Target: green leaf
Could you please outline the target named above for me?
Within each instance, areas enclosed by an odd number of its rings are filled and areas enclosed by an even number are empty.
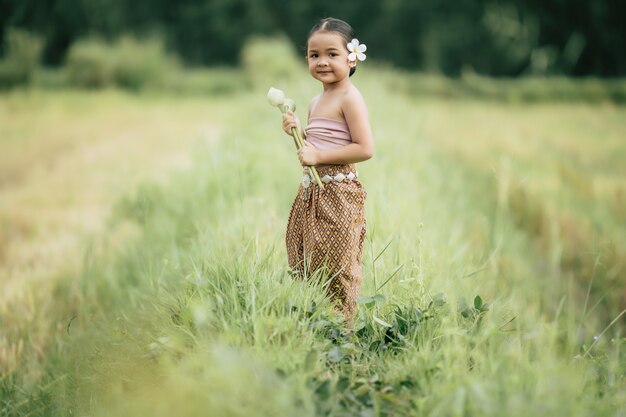
[[[437,294],[433,296],[433,302],[435,306],[439,307],[445,304],[446,303],[445,294],[443,293],[437,293]]]
[[[329,351],[327,355],[329,360],[336,363],[337,362],[341,361],[344,357],[345,356],[342,351],[341,348],[336,346],[337,347],[334,347]]]
[[[315,390],[315,394],[322,400],[327,400],[330,396],[330,381],[328,380],[324,380]]]
[[[362,296],[358,297],[357,302],[359,304],[363,304],[369,309],[370,309],[374,306],[377,301],[381,301],[384,300],[384,296],[380,295],[381,294],[377,294],[374,296]]]
[[[364,296],[359,296],[357,299],[357,303],[360,304],[366,304],[376,301],[372,298],[374,297]]]
[[[376,302],[381,302],[385,300],[387,298],[382,294],[376,294],[371,298]]]
[[[382,250],[375,258],[373,261],[374,262],[376,262],[381,255],[385,252],[393,241],[393,239],[391,239]]]
[[[340,391],[345,391],[350,385],[350,380],[349,378],[345,376],[341,376],[337,382],[336,387],[337,390]]]
[[[403,266],[404,265],[399,265],[395,270],[380,287],[378,287],[377,291],[381,290],[400,270]]]
[[[483,306],[483,301],[481,297],[478,295],[477,295],[474,300],[474,306],[477,310],[481,310],[482,304]]]
[[[373,316],[373,320],[377,323],[385,327],[391,328],[392,326],[392,325],[379,318],[375,316]]]

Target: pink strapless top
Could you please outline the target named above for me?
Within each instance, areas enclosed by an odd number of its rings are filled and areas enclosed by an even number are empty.
[[[352,139],[347,124],[344,122],[331,119],[316,117],[309,118],[309,123],[305,130],[306,134],[306,141],[310,143],[316,148],[320,150],[327,150],[342,147],[352,143]]]

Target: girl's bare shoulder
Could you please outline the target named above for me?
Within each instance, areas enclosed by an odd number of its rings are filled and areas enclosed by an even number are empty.
[[[344,112],[349,109],[359,108],[360,109],[366,108],[365,100],[364,99],[358,88],[352,85],[346,91],[342,98],[341,107]]]
[[[356,86],[352,85],[346,90],[346,91],[344,95],[343,96],[343,101],[346,102],[355,101],[364,102],[363,96],[362,95]]]

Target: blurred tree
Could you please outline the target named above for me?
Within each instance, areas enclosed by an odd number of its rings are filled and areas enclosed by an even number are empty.
[[[527,73],[550,73],[611,76],[626,75],[626,45],[625,4],[623,0],[529,0],[525,2],[510,0],[365,0],[358,2],[330,0],[180,0],[176,2],[161,0],[138,0],[131,2],[120,0],[0,0],[0,45],[8,27],[22,28],[36,33],[45,39],[44,60],[47,64],[60,64],[71,44],[81,38],[95,35],[110,39],[129,33],[141,36],[158,33],[166,40],[168,47],[186,62],[194,65],[237,64],[241,48],[250,36],[286,33],[298,48],[298,53],[304,55],[304,43],[310,27],[320,18],[332,16],[347,20],[356,30],[356,35],[370,47],[370,55],[402,67],[459,75],[466,67],[483,74],[512,76]]]
[[[9,27],[5,41],[5,53],[3,59],[0,60],[0,89],[29,83],[39,65],[41,51],[43,43],[42,39],[22,30],[10,28]]]
[[[547,1],[529,0],[523,3],[526,11],[538,19],[539,29],[538,47],[551,47],[554,51],[554,71],[574,75],[583,75],[592,74],[606,76],[626,75],[626,3],[622,0],[553,0]]]

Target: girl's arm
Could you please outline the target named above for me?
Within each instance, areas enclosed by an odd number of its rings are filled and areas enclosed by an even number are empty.
[[[368,118],[368,112],[364,100],[356,89],[347,93],[342,102],[342,110],[350,131],[353,143],[340,148],[324,151],[319,151],[311,145],[306,146],[299,152],[301,162],[305,165],[347,164],[361,162],[369,159],[373,156],[374,148],[373,137]]]

